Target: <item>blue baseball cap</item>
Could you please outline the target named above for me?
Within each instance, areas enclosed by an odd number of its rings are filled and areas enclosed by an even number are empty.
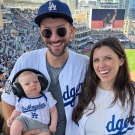
[[[52,1],[48,1],[39,7],[38,12],[38,14],[36,18],[35,19],[35,23],[38,24],[39,27],[41,22],[44,18],[49,17],[56,17],[54,16],[66,19],[68,22],[72,24],[73,22],[73,21],[72,17],[71,12],[67,4],[58,0],[50,0]]]

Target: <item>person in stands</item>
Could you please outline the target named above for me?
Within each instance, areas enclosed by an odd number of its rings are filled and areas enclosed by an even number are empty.
[[[12,112],[14,111],[16,102],[16,97],[12,91],[11,83],[14,76],[19,70],[26,68],[33,68],[43,73],[46,77],[49,83],[47,90],[51,93],[53,97],[57,102],[56,106],[58,113],[58,121],[56,129],[55,135],[76,135],[75,132],[76,124],[72,120],[72,113],[75,106],[77,102],[78,96],[81,90],[85,74],[89,60],[89,57],[81,54],[76,53],[68,49],[68,46],[75,33],[75,27],[73,24],[73,19],[69,8],[67,4],[58,0],[52,0],[46,2],[39,7],[37,17],[36,15],[35,22],[39,28],[40,34],[44,42],[46,47],[41,49],[36,50],[23,53],[17,60],[7,81],[5,86],[5,90],[2,95],[2,109],[4,117],[6,121],[10,118]],[[41,132],[39,129],[35,129],[28,131],[24,132],[23,135],[37,134]]]
[[[73,113],[72,119],[76,124],[77,129],[76,130],[76,135],[119,135],[135,135],[135,82],[132,81],[130,77],[130,73],[128,65],[128,62],[124,48],[119,40],[115,37],[109,37],[100,40],[94,45],[90,53],[90,59],[88,69],[86,73],[82,90],[79,96],[79,100],[78,104]]]
[[[15,109],[12,113],[10,117],[7,121],[7,126],[10,127],[10,135],[21,135],[22,133],[23,132],[37,128],[41,129],[42,133],[38,134],[41,135],[50,135],[50,132],[54,134],[56,132],[57,120],[57,110],[55,105],[57,102],[52,96],[50,92],[42,92],[43,83],[47,84],[45,79],[42,77],[37,76],[37,74],[31,70],[24,69],[24,70],[19,71],[19,75],[17,72],[17,82],[13,84],[12,89],[14,90],[14,94],[15,94],[19,97],[16,104]],[[51,117],[51,122],[50,120]],[[50,126],[49,124],[50,122]]]

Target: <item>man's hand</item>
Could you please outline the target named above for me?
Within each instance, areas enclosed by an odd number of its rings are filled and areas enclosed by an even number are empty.
[[[33,129],[35,130],[30,130],[23,133],[22,135],[30,135],[37,134],[41,133],[41,130],[37,129]]]

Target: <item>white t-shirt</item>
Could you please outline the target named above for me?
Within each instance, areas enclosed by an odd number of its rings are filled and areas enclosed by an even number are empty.
[[[49,109],[53,107],[53,105],[54,107],[57,101],[52,97],[52,96],[50,92],[46,92],[46,94],[42,93],[43,94],[39,97],[35,98],[31,98],[25,97],[18,99],[18,102],[16,104],[16,110],[22,113],[19,115],[25,116],[32,119],[39,121],[45,124],[49,124],[50,120],[50,114]]]
[[[99,88],[97,88],[97,95],[95,101],[95,105],[97,105],[95,106],[100,105],[100,108],[96,109],[98,108],[96,108],[95,112],[90,115],[85,124],[85,135],[105,135],[106,118],[107,116],[107,109],[112,101],[114,96],[113,92],[111,91],[106,91]]]
[[[69,56],[65,65],[63,69],[59,75],[59,80],[61,91],[61,92],[63,99],[63,103],[65,111],[67,122],[66,126],[65,135],[70,135],[72,130],[72,135],[77,135],[73,132],[75,132],[76,125],[72,120],[72,115],[74,107],[77,105],[78,97],[79,93],[80,93],[83,82],[88,64],[89,62],[89,58],[88,56],[79,54],[72,51],[68,50],[69,54]],[[32,68],[38,70],[45,75],[49,83],[49,84],[46,90],[47,91],[50,84],[51,80],[46,67],[46,60],[47,60],[46,56],[47,48],[42,48],[44,49],[40,49],[32,51],[27,52],[22,54],[17,60],[7,81],[6,82],[5,89],[2,95],[2,99],[9,104],[13,106],[15,106],[16,100],[16,96],[13,94],[12,89],[12,80],[16,73],[21,70],[27,68]]]

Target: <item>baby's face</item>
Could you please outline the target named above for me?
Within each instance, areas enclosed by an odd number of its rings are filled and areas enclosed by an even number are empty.
[[[34,73],[29,73],[31,74],[27,74],[20,76],[19,75],[18,81],[21,85],[24,91],[27,96],[28,97],[32,98],[37,97],[40,95],[41,87],[40,83],[36,74]]]

